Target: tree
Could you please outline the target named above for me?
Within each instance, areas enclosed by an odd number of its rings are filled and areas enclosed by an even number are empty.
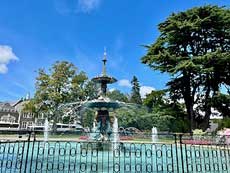
[[[218,110],[221,114],[224,118],[225,117],[229,118],[230,116],[230,95],[228,94],[223,94],[219,93],[213,97],[212,102],[212,106]]]
[[[49,120],[53,122],[53,131],[56,132],[56,123],[62,121],[62,111],[59,109],[60,105],[71,102],[76,101],[80,101],[86,99],[87,95],[85,95],[85,87],[83,86],[88,86],[86,73],[81,72],[77,73],[77,68],[73,64],[66,61],[58,61],[51,66],[50,70],[49,68],[49,73],[46,73],[44,69],[39,69],[38,73],[38,77],[36,79],[36,89],[34,98],[30,100],[25,107],[25,109],[29,110],[36,113],[45,115]],[[65,117],[64,122],[67,117]]]
[[[164,103],[164,99],[163,97],[165,96],[166,92],[165,90],[154,90],[149,94],[147,94],[145,99],[143,100],[143,104],[149,108],[151,111],[154,106],[163,105]]]
[[[30,99],[28,102],[28,100],[24,102],[22,112],[25,113],[32,113],[33,115],[33,119],[37,117],[38,117],[39,111],[39,110],[36,106],[35,100],[34,99]]]
[[[126,107],[116,110],[116,112],[115,114],[117,115],[119,126],[127,128],[128,127],[133,127],[137,128],[141,130],[144,130],[148,128],[149,127],[146,123],[143,127],[143,123],[140,122],[140,118],[148,113],[146,108],[138,105],[132,106],[134,107],[130,107],[126,108]],[[150,121],[149,123],[151,123]]]
[[[143,104],[149,108],[149,109],[148,117],[152,118],[150,120],[154,126],[161,130],[175,132],[187,132],[188,130],[188,123],[184,109],[184,105],[177,102],[172,101],[168,96],[168,94],[167,90],[155,90],[146,96],[147,97],[143,100]]]
[[[132,103],[138,104],[142,104],[142,101],[140,93],[140,87],[139,82],[136,76],[133,76],[133,78],[131,82],[132,86],[131,96],[130,101]]]
[[[156,42],[146,47],[148,50],[147,54],[142,59],[142,63],[146,64],[155,70],[170,74],[171,78],[167,85],[170,92],[170,96],[172,100],[179,100],[183,99],[185,104],[188,117],[190,121],[190,131],[196,127],[206,129],[208,126],[211,113],[211,100],[220,90],[221,83],[229,86],[230,82],[230,75],[229,71],[230,67],[230,29],[230,10],[222,7],[212,6],[204,6],[202,7],[196,7],[186,11],[171,15],[163,22],[159,24],[160,35],[157,39]],[[199,113],[204,111],[204,116]]]
[[[108,91],[107,95],[110,99],[116,101],[116,100],[119,101],[124,102],[128,102],[128,97],[124,94],[122,93],[118,90],[114,90],[109,92]]]
[[[88,78],[84,72],[80,72],[79,74],[75,74],[75,77],[74,75],[71,82],[70,93],[71,91],[70,97],[71,98],[69,98],[71,102],[78,101],[86,100],[86,96],[85,91],[84,89]]]
[[[96,116],[95,115],[95,111],[88,109],[84,111],[83,114],[82,119],[82,123],[83,127],[89,127],[91,129],[93,127],[93,123]]]
[[[98,98],[99,94],[99,86],[94,82],[90,80],[88,80],[85,85],[84,87],[85,99],[86,100],[92,100]]]

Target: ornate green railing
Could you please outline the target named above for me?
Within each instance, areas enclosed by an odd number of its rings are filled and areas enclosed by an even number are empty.
[[[205,139],[195,139],[191,137],[180,134],[164,135],[162,135],[157,142],[146,141],[143,135],[143,141],[137,141],[134,139],[131,141],[121,141],[117,143],[111,142],[104,142],[104,143],[84,141],[68,141],[53,139],[47,142],[44,142],[33,137],[33,139],[29,133],[28,140],[18,140],[4,141],[0,142],[0,172],[55,172],[101,172],[122,172],[120,173],[130,172],[149,173],[158,172],[162,173],[167,172],[174,172],[178,173],[183,172],[203,172],[207,173],[216,172],[227,173],[230,169],[230,148],[226,142],[219,143],[218,137],[212,137]]]

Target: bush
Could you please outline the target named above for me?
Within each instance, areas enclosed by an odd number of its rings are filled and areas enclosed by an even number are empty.
[[[218,123],[218,129],[216,130],[220,130],[226,128],[230,128],[230,118],[226,117],[226,118],[215,120],[214,119],[214,123]]]

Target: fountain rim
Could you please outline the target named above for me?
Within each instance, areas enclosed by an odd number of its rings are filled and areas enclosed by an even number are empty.
[[[113,77],[105,75],[100,75],[102,76],[97,76],[93,78],[92,79],[93,82],[99,83],[106,82],[107,84],[111,84],[117,82],[117,79]]]

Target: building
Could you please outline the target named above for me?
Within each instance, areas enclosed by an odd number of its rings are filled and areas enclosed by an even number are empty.
[[[18,129],[19,127],[19,115],[17,111],[15,109],[10,103],[0,102],[0,129],[6,129],[4,130],[11,129]]]
[[[0,102],[0,130],[5,130],[9,129],[13,130],[26,129],[33,124],[33,115],[30,113],[22,113],[23,105],[25,102],[22,100],[17,101],[19,102],[14,103],[4,102]]]
[[[13,131],[20,130],[26,130],[30,129],[39,130],[43,130],[44,126],[45,118],[42,113],[37,117],[36,117],[31,113],[23,111],[24,104],[25,105],[28,101],[28,99],[21,99],[15,103],[4,102],[0,102],[0,131],[3,130],[9,130]],[[72,131],[75,129],[82,129],[82,127],[80,121],[76,121],[76,123],[72,124],[67,124],[57,123],[58,131]],[[52,127],[52,123],[50,123],[50,127]],[[68,113],[65,114],[68,115]]]

